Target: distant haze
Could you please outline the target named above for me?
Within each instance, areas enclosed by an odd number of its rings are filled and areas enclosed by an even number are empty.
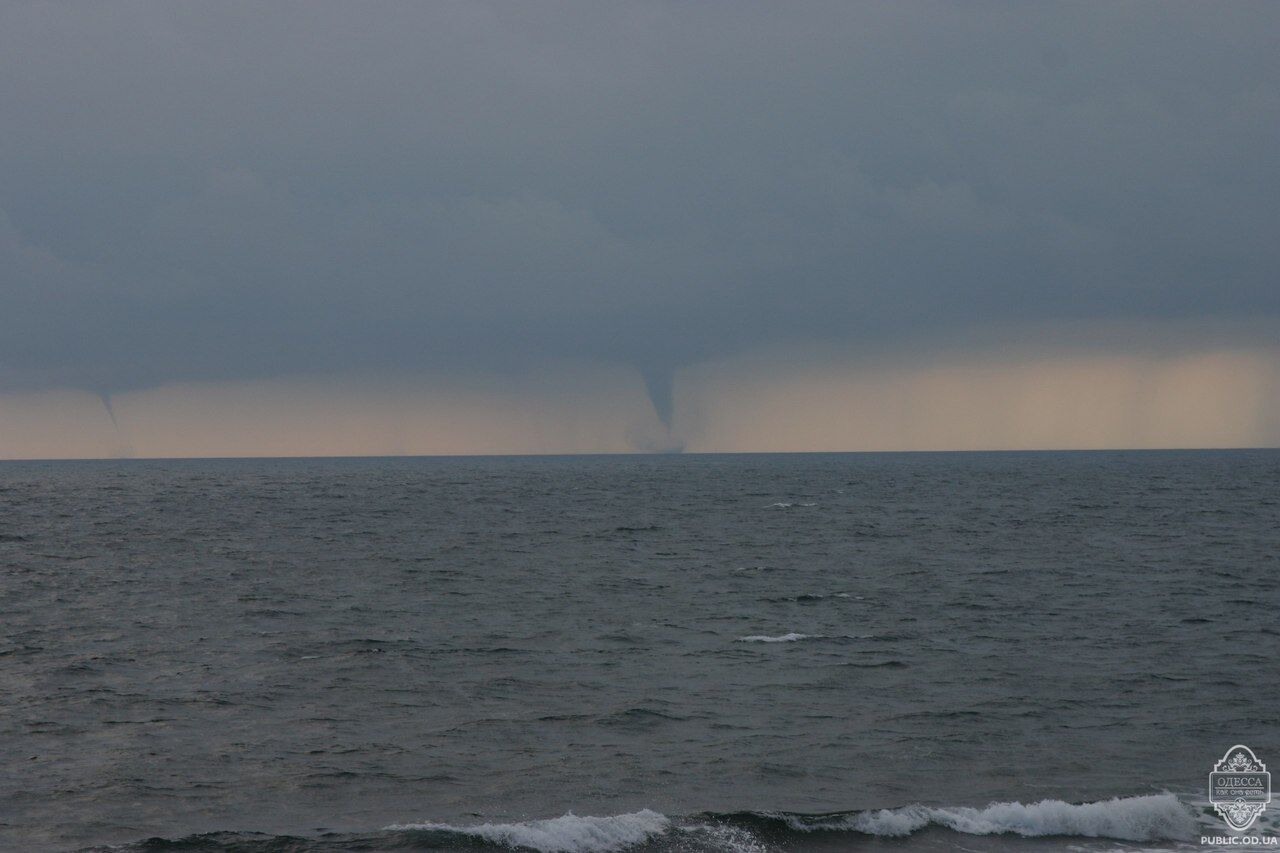
[[[1280,443],[1280,144],[1280,5],[1265,3],[808,3],[311,3],[4,3],[0,17],[0,457],[1254,445]]]

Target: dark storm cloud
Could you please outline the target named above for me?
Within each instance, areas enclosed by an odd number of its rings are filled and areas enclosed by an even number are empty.
[[[333,370],[505,369],[542,358],[578,357],[629,363],[641,370],[659,408],[669,404],[671,368],[770,343],[920,341],[967,329],[1058,321],[1263,318],[1280,317],[1276,201],[1280,194],[1279,6],[1272,4],[888,4],[307,4],[5,4],[0,17],[0,383],[10,387],[70,384],[104,393],[171,380],[247,377]]]

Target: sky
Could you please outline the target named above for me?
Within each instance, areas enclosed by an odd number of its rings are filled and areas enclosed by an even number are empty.
[[[0,458],[111,456],[1156,447],[1280,445],[1280,4],[1266,2],[682,3],[342,3],[12,2],[0,5]]]

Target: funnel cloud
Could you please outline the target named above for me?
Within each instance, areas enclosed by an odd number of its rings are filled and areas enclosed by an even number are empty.
[[[646,391],[655,413],[669,431],[672,426],[672,422],[674,406],[673,399],[674,369],[666,366],[646,365],[641,370],[645,385]]]
[[[101,393],[99,395],[103,406],[111,422],[113,428],[119,433],[120,426],[113,408],[109,394]]]

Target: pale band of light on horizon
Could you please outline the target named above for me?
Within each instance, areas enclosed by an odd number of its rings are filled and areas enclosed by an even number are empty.
[[[913,366],[887,366],[732,359],[693,367],[678,375],[671,438],[654,413],[639,376],[626,367],[558,365],[526,376],[522,382],[473,380],[469,383],[365,382],[351,376],[172,385],[120,394],[110,400],[116,423],[98,396],[67,389],[0,396],[0,447],[5,458],[320,456],[574,453],[682,449],[692,452],[745,452],[1250,447],[1280,446],[1280,352],[1257,349],[1204,351],[1186,354],[1067,354],[1009,359],[988,355]]]

